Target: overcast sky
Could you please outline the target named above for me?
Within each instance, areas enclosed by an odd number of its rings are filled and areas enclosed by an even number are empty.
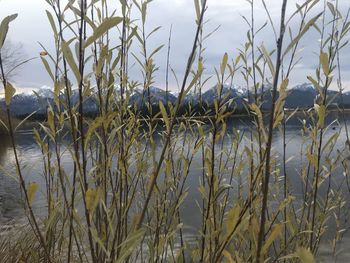
[[[207,23],[204,30],[208,33],[220,25],[219,30],[212,35],[205,43],[206,75],[212,75],[214,67],[218,65],[224,53],[227,52],[231,58],[236,58],[238,50],[245,43],[248,27],[241,16],[250,16],[250,6],[246,0],[208,0],[208,10],[206,14]],[[172,41],[171,64],[180,79],[184,71],[186,62],[192,45],[196,27],[194,19],[195,15],[193,0],[155,0],[149,5],[148,29],[161,25],[161,29],[150,41],[150,47],[161,44],[167,44],[170,25],[173,25],[173,36]],[[53,39],[45,12],[49,7],[44,0],[0,0],[0,19],[12,13],[18,13],[19,17],[11,25],[9,37],[13,43],[22,43],[27,58],[38,57],[41,50],[38,41],[52,51]],[[319,59],[313,52],[318,52],[319,36],[313,28],[302,40],[303,51],[300,55],[304,58],[298,65],[291,77],[290,81],[293,85],[306,82],[306,74],[313,74]],[[45,86],[52,86],[39,58],[22,67],[15,79],[17,87],[29,91]],[[156,86],[164,87],[165,80],[166,48],[157,56],[156,63],[160,66],[160,70],[156,73]],[[350,49],[348,48],[343,50],[341,58],[343,66],[343,78],[346,85],[350,84]],[[255,16],[256,28],[262,25],[268,20],[260,0],[256,0]],[[271,26],[261,32],[257,40],[259,45],[263,40],[267,48],[273,48],[274,42]],[[278,22],[282,0],[265,0],[274,21]],[[340,0],[340,10],[345,14],[350,5],[350,0]],[[288,0],[288,15],[295,10],[295,3],[304,2],[300,0]],[[320,3],[311,14],[309,18],[323,10]],[[176,81],[171,79],[171,89],[176,90]],[[242,85],[242,79],[238,76],[235,80],[237,85]],[[290,25],[298,26],[298,19]],[[347,89],[350,90],[350,85]]]

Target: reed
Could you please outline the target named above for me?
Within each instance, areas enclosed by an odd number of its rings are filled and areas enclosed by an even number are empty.
[[[42,152],[43,175],[45,184],[39,197],[39,185],[24,178],[16,147],[15,126],[11,119],[10,104],[15,90],[2,71],[2,77],[6,98],[6,126],[9,131],[29,225],[25,227],[25,239],[19,232],[0,242],[0,256],[12,262],[161,262],[314,262],[320,246],[332,221],[337,222],[333,241],[335,256],[344,231],[348,190],[343,188],[334,174],[344,173],[344,182],[348,184],[348,144],[342,149],[336,149],[342,131],[331,131],[326,119],[328,108],[332,101],[326,93],[334,81],[342,91],[341,53],[349,36],[350,24],[347,16],[338,7],[338,2],[307,0],[296,6],[292,14],[287,13],[287,0],[281,3],[280,24],[274,25],[267,3],[263,2],[268,23],[259,26],[255,20],[255,0],[248,1],[251,8],[251,18],[245,18],[248,25],[248,40],[235,58],[224,52],[220,65],[215,69],[216,95],[213,99],[213,109],[204,108],[200,93],[209,79],[204,79],[205,65],[205,40],[215,32],[205,33],[205,14],[210,2],[195,0],[195,29],[190,54],[184,64],[184,73],[179,85],[180,93],[175,103],[167,102],[154,104],[151,91],[158,68],[154,56],[164,47],[162,42],[156,49],[150,49],[149,40],[156,37],[159,27],[147,31],[147,10],[152,7],[151,1],[119,0],[117,9],[113,11],[107,0],[88,0],[74,1],[46,0],[49,8],[47,15],[54,37],[56,50],[52,54],[43,48],[41,59],[54,87],[54,104],[47,108],[47,120],[34,130],[34,137]],[[318,98],[313,108],[299,113],[287,111],[284,105],[295,64],[301,61],[297,51],[303,38],[312,29],[319,33],[321,41],[314,76],[306,76],[318,91]],[[225,83],[233,83],[239,73],[243,76],[249,93],[246,105],[252,125],[244,132],[230,126],[228,116],[233,114],[234,101],[228,99],[223,90]],[[296,118],[296,114],[302,118],[300,156],[293,157],[302,159],[297,175],[290,174],[286,129],[291,118]],[[188,233],[184,211],[189,193],[198,192],[196,212],[200,218],[194,239]],[[194,90],[200,97],[200,112],[210,116],[207,121],[190,107],[186,112],[180,110],[186,95]],[[136,88],[142,88],[147,110],[146,118],[135,105],[130,105],[130,98]],[[275,31],[275,47],[267,47],[257,41],[257,36],[267,29]],[[99,104],[96,119],[85,116],[84,101],[91,97]],[[167,46],[167,69],[165,78],[168,86],[170,71],[176,78],[178,73],[171,68],[171,29]],[[278,131],[283,135],[283,159],[278,158],[273,142]],[[187,188],[194,169],[199,170],[198,189]],[[267,113],[264,91],[271,82],[272,101]],[[45,201],[45,213],[35,213],[35,201],[40,198]],[[303,194],[295,197],[291,176],[302,186]],[[72,87],[78,87],[79,99],[77,105],[72,105]],[[67,169],[62,162],[63,153],[69,153],[72,169]],[[136,79],[130,71],[135,65],[142,71],[142,79]],[[15,16],[11,16],[2,21],[1,27],[6,29]],[[0,40],[5,39],[7,30],[2,30]],[[315,16],[313,11],[320,7],[323,11]],[[295,30],[290,28],[293,24],[300,26]],[[338,112],[344,116],[344,109]]]

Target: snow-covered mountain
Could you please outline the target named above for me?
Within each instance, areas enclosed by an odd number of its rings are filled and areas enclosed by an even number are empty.
[[[165,106],[167,104],[167,100],[170,103],[175,103],[175,102],[177,98],[172,94],[169,91],[168,95],[165,90],[155,87],[153,87],[153,86],[149,88],[149,93],[147,89],[140,90],[140,89],[135,90],[133,95],[130,98],[130,104],[134,105],[135,103],[137,107],[142,107],[146,106],[150,95],[151,104],[154,105],[159,105],[160,100]]]
[[[215,99],[219,99],[220,93],[221,91],[221,97],[222,103],[225,103],[231,101],[232,102],[230,106],[232,108],[236,108],[241,109],[244,107],[246,94],[242,89],[236,86],[232,86],[225,84],[221,87],[219,86],[215,86],[208,90],[202,94],[202,99],[204,103],[210,107],[214,106],[214,101]]]
[[[308,83],[303,83],[305,84],[298,85],[288,90],[288,95],[286,99],[285,106],[287,108],[306,108],[311,107],[314,105],[317,94],[317,92],[313,86],[314,85],[312,85]]]
[[[52,90],[48,88],[43,88],[32,94],[16,94],[13,98],[10,107],[12,112],[16,115],[27,115],[35,111],[39,114],[45,114],[48,105],[53,105],[54,96]],[[314,87],[309,83],[305,83],[289,89],[285,104],[285,108],[307,108],[312,107],[318,98],[318,93]],[[238,86],[231,86],[225,84],[222,89],[221,98],[224,103],[230,102],[230,109],[236,108],[242,110],[248,99],[248,91]],[[177,96],[171,93],[167,94],[165,90],[155,87],[150,87],[151,104],[155,106],[159,105],[160,100],[165,106],[168,102],[173,104],[176,102]],[[350,108],[350,92],[343,93],[343,97],[339,96],[339,92],[329,90],[327,94],[328,96],[328,101],[335,105],[343,105]],[[141,108],[145,106],[148,99],[148,90],[135,89],[130,97],[130,104]],[[202,105],[209,108],[214,106],[214,100],[219,98],[219,88],[215,86],[202,93]],[[271,87],[265,86],[259,90],[259,95],[262,95],[262,108],[267,109],[270,107],[272,98],[271,93]],[[190,93],[183,99],[182,106],[186,107],[190,104],[192,108],[199,105],[200,101],[199,94]],[[84,105],[84,111],[87,113],[96,113],[98,110],[98,105],[93,95],[85,100]],[[79,95],[78,90],[73,90],[71,96],[71,105],[77,105],[79,101]],[[5,109],[5,104],[4,99],[0,99],[0,109]],[[249,92],[250,101],[254,101],[254,94]],[[65,95],[61,95],[63,100]]]
[[[54,104],[54,96],[53,91],[49,88],[42,88],[37,91],[30,94],[23,93],[14,95],[11,101],[10,108],[11,112],[15,115],[20,116],[28,115],[34,112],[37,114],[45,114],[48,106],[50,105],[53,106]],[[93,98],[89,97],[84,102],[84,111],[87,113],[96,112],[98,108],[97,104]],[[73,106],[78,104],[79,100],[79,94],[78,90],[73,90],[71,96],[71,105]],[[4,99],[0,99],[0,109],[5,109],[5,103]],[[61,99],[64,99],[65,95],[61,95]]]
[[[343,92],[342,100],[340,97],[339,101],[341,101],[345,108],[346,107],[350,107],[350,92],[345,92],[344,94]]]
[[[41,103],[45,103],[43,101],[39,101],[37,97],[35,95],[23,94],[18,94],[13,97],[10,105],[10,109],[12,113],[15,113],[15,115],[26,115],[36,111],[39,115],[45,113],[46,105],[45,105]],[[2,109],[6,108],[5,107],[5,102],[2,100],[0,104]]]
[[[92,97],[91,96],[89,97],[84,99],[83,106],[85,114],[86,113],[94,113],[98,111],[98,106],[96,100]],[[73,106],[78,105],[79,101],[79,92],[76,88],[75,90],[72,90],[71,99],[71,106]],[[61,99],[64,99],[65,96],[63,95],[62,94]]]

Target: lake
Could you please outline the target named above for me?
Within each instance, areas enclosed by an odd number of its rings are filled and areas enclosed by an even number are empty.
[[[15,173],[14,157],[10,142],[10,138],[1,134],[0,145],[0,224],[5,224],[15,221],[19,221],[24,217],[21,201],[21,193],[17,183],[12,177]],[[293,195],[297,198],[302,194],[302,189],[298,173],[301,166],[307,162],[305,155],[301,155],[301,150],[305,150],[304,142],[301,135],[301,127],[299,118],[293,118],[286,128],[287,158],[291,158],[287,165],[287,172]],[[19,157],[26,181],[37,182],[42,189],[44,188],[43,169],[43,164],[40,147],[35,143],[31,130],[21,131],[16,134],[16,140]],[[184,224],[189,236],[197,234],[196,227],[201,218],[196,202],[200,196],[198,189],[200,178],[202,174],[202,162],[200,154],[196,154],[191,167],[187,182],[188,194],[186,201],[181,211],[184,218]],[[325,137],[329,138],[335,131],[341,133],[335,146],[334,153],[337,150],[343,150],[347,143],[344,123],[336,113],[331,113],[328,117],[327,123],[334,122],[326,133]],[[251,120],[243,118],[237,118],[229,122],[229,130],[234,127],[240,130],[240,133],[248,135]],[[276,130],[274,136],[274,153],[279,161],[283,152],[283,137],[280,131]],[[334,190],[347,192],[347,186],[344,175],[340,172],[334,175]],[[331,255],[330,247],[325,240],[321,247],[319,258],[325,261],[330,260]],[[72,166],[71,155],[67,152],[62,154],[62,164],[68,171]],[[350,253],[346,249],[339,255],[338,262],[348,262],[350,259]],[[346,231],[343,242],[340,244],[340,248],[350,246],[350,235]],[[223,146],[228,149],[233,144],[229,133],[227,137],[224,141]],[[35,204],[37,214],[46,209],[40,205],[40,196]],[[249,143],[248,139],[243,139],[240,151]],[[346,119],[350,124],[350,114],[347,114]],[[350,201],[350,197],[346,198]],[[196,209],[199,213],[195,213]]]

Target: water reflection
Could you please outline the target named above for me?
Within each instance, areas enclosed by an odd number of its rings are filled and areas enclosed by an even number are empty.
[[[11,145],[9,136],[5,135],[1,135],[0,138],[0,164],[3,164],[5,157],[6,159],[8,149],[10,149],[10,145]]]
[[[18,184],[11,176],[15,175],[11,172],[14,170],[13,155],[10,139],[10,137],[5,135],[1,135],[0,146],[0,222],[6,222],[14,218],[22,215],[21,196],[19,189]]]
[[[17,184],[14,179],[6,175],[5,171],[12,175],[16,175],[15,165],[9,136],[1,136],[0,145],[0,165],[4,170],[0,170],[0,221],[22,216],[20,203],[21,197],[20,192]],[[291,120],[288,126],[286,134],[287,140],[287,159],[290,159],[286,169],[289,176],[289,182],[292,184],[293,194],[297,196],[302,194],[303,190],[303,185],[300,179],[301,168],[307,161],[305,154],[305,145],[301,135],[301,127],[300,122],[303,118],[302,113]],[[37,181],[43,188],[44,182],[42,175],[43,171],[43,166],[41,152],[34,140],[32,134],[29,130],[28,132],[22,132],[16,135],[16,143],[23,173],[27,181]],[[199,152],[194,158],[187,182],[187,186],[189,191],[187,200],[183,207],[183,210],[186,223],[190,226],[196,226],[200,217],[200,213],[193,213],[193,209],[197,209],[196,200],[200,199],[200,194],[198,190],[199,182],[202,175],[202,166],[201,155]],[[327,118],[328,124],[339,118],[340,122],[334,122],[329,130],[325,135],[325,141],[336,131],[340,131],[340,136],[334,150],[342,150],[346,144],[346,138],[344,124],[338,114],[330,113]],[[234,128],[242,131],[241,133],[247,132],[252,124],[253,119],[243,118],[235,118],[229,122],[228,132]],[[281,132],[276,130],[274,136],[274,152],[280,161],[283,149],[283,138]],[[62,163],[67,173],[71,172],[72,160],[68,152],[62,156]],[[223,146],[228,149],[232,144],[232,139],[228,135]],[[249,145],[249,138],[243,142],[239,151],[243,152],[245,145]],[[350,113],[346,116],[350,124]],[[157,145],[161,148],[161,142]],[[311,139],[307,139],[309,143]],[[337,175],[341,177],[341,173]]]
[[[0,165],[2,169],[0,171],[0,224],[5,223],[13,219],[19,219],[23,217],[23,211],[21,203],[21,193],[17,182],[8,175],[16,175],[15,165],[9,136],[0,136]],[[298,196],[302,194],[304,185],[300,179],[301,169],[307,162],[305,154],[305,146],[310,143],[310,139],[303,139],[301,135],[302,126],[300,125],[303,115],[299,115],[290,120],[286,133],[287,151],[287,159],[290,159],[286,170],[293,195]],[[201,219],[197,201],[201,198],[198,188],[200,179],[202,175],[202,164],[201,155],[199,152],[194,158],[186,184],[186,188],[189,189],[187,198],[182,207],[181,212],[185,228],[185,232],[192,236],[199,231],[197,228]],[[34,141],[33,136],[30,132],[22,132],[16,135],[16,143],[23,173],[27,181],[37,181],[43,190],[44,181],[42,176],[43,170],[41,151]],[[329,129],[325,134],[325,141],[337,131],[340,135],[333,151],[333,157],[338,151],[343,151],[346,147],[347,142],[344,123],[338,114],[332,113],[327,116],[327,122],[332,124]],[[230,132],[233,128],[238,129],[248,137],[244,140],[239,150],[242,153],[245,145],[249,145],[249,139],[248,132],[253,120],[246,118],[236,118],[229,122],[228,135],[225,139],[224,147],[229,148],[232,144],[232,138]],[[274,134],[274,153],[278,160],[276,165],[279,166],[283,150],[283,139],[281,131],[276,130]],[[334,176],[337,178],[332,186],[336,190],[340,187],[346,188],[345,178],[340,171],[336,171]],[[72,169],[72,160],[68,152],[62,155],[62,164],[68,174]],[[322,245],[320,250],[321,258],[332,258],[327,254],[329,246]],[[349,243],[349,234],[347,233],[344,241],[341,246],[347,247]],[[347,149],[343,154],[344,158],[350,155]],[[348,114],[346,120],[350,124],[350,114]],[[348,255],[343,255],[344,258],[349,259]],[[161,149],[161,142],[157,146]],[[217,145],[219,151],[221,146]],[[321,194],[323,189],[319,189]],[[69,141],[64,143],[68,145]],[[242,154],[241,158],[245,158]],[[242,178],[243,182],[246,178]]]

